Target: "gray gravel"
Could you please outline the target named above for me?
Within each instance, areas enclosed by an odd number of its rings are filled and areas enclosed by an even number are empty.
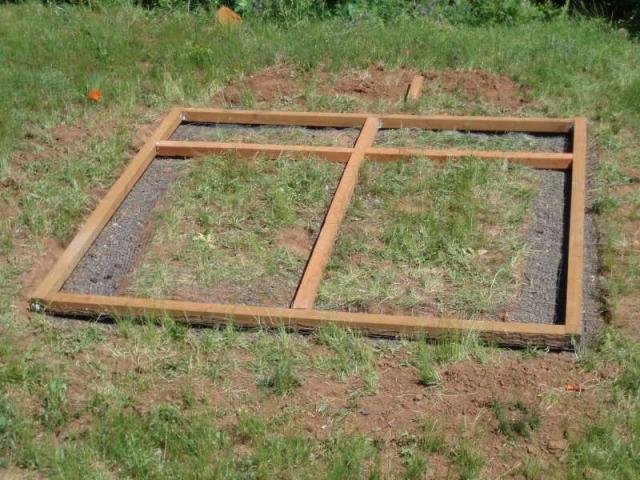
[[[523,280],[523,287],[517,300],[514,312],[510,316],[510,320],[515,322],[538,323],[563,323],[564,285],[566,267],[564,262],[569,212],[567,199],[569,194],[570,176],[563,171],[539,170],[540,190],[533,203],[533,217],[528,231],[527,246],[529,254]]]
[[[63,286],[63,291],[102,295],[114,295],[118,293],[129,270],[139,256],[146,242],[145,230],[149,222],[153,208],[169,187],[178,177],[183,167],[189,161],[181,160],[156,158],[151,164],[132,190]]]

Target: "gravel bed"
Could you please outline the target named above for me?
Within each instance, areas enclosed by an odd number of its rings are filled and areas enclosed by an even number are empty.
[[[180,172],[188,161],[182,160],[156,158],[145,172],[72,273],[62,288],[63,291],[99,295],[117,295],[124,279],[131,267],[139,257],[147,239],[145,233],[154,207],[173,182],[178,178]]]

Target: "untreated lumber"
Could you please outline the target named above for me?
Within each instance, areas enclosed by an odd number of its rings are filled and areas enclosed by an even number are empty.
[[[183,157],[193,157],[230,152],[240,156],[251,157],[261,155],[272,158],[276,158],[284,154],[297,155],[310,155],[332,161],[345,163],[350,158],[353,148],[298,145],[255,144],[247,143],[213,142],[203,141],[161,141],[156,143],[156,153],[160,156]]]
[[[205,123],[229,123],[255,125],[267,125],[360,128],[369,116],[376,116],[382,123],[382,128],[416,128],[432,130],[456,130],[486,132],[492,131],[497,132],[566,133],[573,128],[573,119],[524,118],[519,117],[425,116],[402,114],[332,113],[318,112],[293,112],[271,111],[189,108],[183,110],[185,121]]]
[[[313,307],[321,279],[332,252],[337,236],[338,231],[345,215],[357,182],[359,170],[364,160],[366,150],[374,143],[379,125],[378,119],[374,117],[369,117],[366,122],[357,141],[354,149],[346,166],[326,215],[323,224],[300,282],[292,304],[292,308],[303,308],[308,309]]]
[[[522,164],[541,169],[549,169],[566,170],[571,164],[573,156],[571,153],[537,152],[480,151],[476,150],[459,150],[455,149],[441,150],[417,148],[395,148],[376,147],[367,149],[366,154],[367,160],[378,161],[392,161],[423,157],[436,161],[445,161],[454,158],[473,157],[471,158],[506,160],[515,163]]]
[[[420,98],[424,81],[424,76],[420,75],[415,75],[412,80],[409,86],[406,97],[406,102],[409,103],[416,102]]]
[[[583,274],[585,199],[586,177],[587,131],[586,120],[579,116],[575,121],[573,136],[573,147],[574,159],[571,170],[571,181],[569,235],[567,253],[568,259],[567,274],[566,297],[565,324],[568,332],[577,335],[581,335],[583,307]]]
[[[95,209],[83,224],[74,238],[34,293],[35,297],[43,297],[60,289],[68,277],[133,187],[155,157],[155,145],[158,140],[169,138],[181,122],[181,109],[175,108],[166,117],[125,169],[121,175]]]
[[[425,317],[297,309],[202,303],[160,299],[147,299],[127,297],[88,295],[69,293],[57,293],[40,301],[45,311],[58,314],[96,317],[103,316],[120,317],[124,316],[161,318],[167,315],[179,322],[201,325],[213,325],[229,322],[241,327],[284,327],[303,330],[314,329],[330,323],[382,336],[397,337],[401,335],[416,335],[434,337],[464,332],[477,332],[485,340],[509,346],[539,345],[557,348],[571,348],[571,337],[566,334],[564,325],[468,320],[452,318]]]
[[[156,152],[158,156],[191,157],[223,153],[229,151],[238,155],[251,157],[261,155],[272,158],[276,158],[283,154],[298,155],[310,155],[327,160],[345,163],[353,153],[353,148],[322,146],[232,143],[200,141],[159,141],[156,145]],[[365,153],[366,159],[374,161],[389,161],[406,160],[418,157],[424,157],[437,161],[443,161],[454,158],[470,157],[484,159],[507,160],[516,163],[528,165],[536,168],[566,170],[570,165],[573,157],[572,153],[487,151],[477,150],[460,150],[454,149],[442,150],[415,148],[403,148],[369,147]]]

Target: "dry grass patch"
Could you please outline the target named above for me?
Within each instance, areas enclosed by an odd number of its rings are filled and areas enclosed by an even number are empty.
[[[470,159],[438,166],[426,160],[418,159],[409,163],[365,164],[358,187],[319,293],[318,308],[402,314],[443,314],[467,317],[502,316],[512,302],[519,286],[519,273],[524,265],[526,233],[532,199],[537,191],[537,176],[532,169],[498,162],[486,162]]]
[[[157,215],[157,227],[150,245],[140,263],[130,276],[130,293],[143,296],[230,303],[287,306],[291,300],[324,214],[342,170],[342,165],[312,159],[244,160],[229,156],[216,156],[195,161],[188,173],[174,185]]]

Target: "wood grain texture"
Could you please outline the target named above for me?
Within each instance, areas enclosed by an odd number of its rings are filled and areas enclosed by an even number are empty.
[[[134,157],[108,192],[81,227],[72,241],[67,247],[43,281],[37,288],[34,294],[35,297],[43,297],[60,289],[68,277],[138,180],[155,157],[155,145],[157,141],[168,138],[175,130],[181,122],[181,109],[176,108],[169,113],[140,150]]]
[[[483,339],[509,346],[538,345],[556,348],[571,348],[571,338],[566,333],[563,325],[464,320],[452,318],[422,317],[296,309],[214,304],[168,300],[61,293],[52,294],[50,298],[40,300],[46,311],[57,314],[97,317],[102,316],[144,316],[159,317],[169,315],[177,321],[200,325],[214,325],[227,322],[243,327],[285,327],[300,330],[311,330],[330,323],[363,331],[370,334],[394,337],[402,335],[423,335],[434,337],[459,332],[477,331]]]
[[[424,76],[420,75],[415,75],[412,80],[409,86],[406,97],[406,102],[411,103],[416,101],[421,97],[424,80]]]
[[[367,160],[378,161],[391,161],[404,160],[419,157],[425,157],[435,161],[444,161],[457,158],[470,157],[482,159],[489,159],[504,160],[541,169],[550,169],[565,170],[569,168],[573,158],[573,154],[569,153],[537,152],[482,151],[478,150],[467,150],[455,149],[441,150],[414,148],[397,148],[376,147],[367,149],[366,154]]]
[[[323,127],[361,127],[368,117],[375,116],[382,122],[382,128],[417,128],[437,130],[495,131],[503,132],[568,133],[573,126],[573,119],[526,118],[518,117],[422,116],[403,114],[332,113],[320,112],[298,112],[239,110],[207,109],[188,108],[183,110],[186,121],[208,123],[231,123],[257,125],[286,125]]]
[[[263,155],[270,158],[276,158],[284,154],[297,155],[310,155],[331,161],[346,163],[351,155],[353,148],[330,147],[318,146],[294,145],[256,144],[200,141],[161,141],[156,143],[156,152],[158,156],[187,157],[193,157],[230,152],[247,157],[253,157],[257,155]]]
[[[357,141],[352,154],[345,168],[325,218],[319,234],[302,277],[292,304],[292,308],[312,308],[315,301],[319,285],[332,252],[337,236],[339,228],[343,220],[350,202],[357,182],[359,170],[364,160],[366,150],[374,143],[379,125],[378,119],[374,117],[369,117],[366,122]]]
[[[584,230],[585,207],[586,169],[587,141],[587,130],[585,118],[577,117],[575,121],[575,125],[573,137],[573,144],[574,160],[572,164],[571,178],[570,213],[569,227],[568,254],[565,323],[567,332],[579,336],[582,330],[583,284]]]

